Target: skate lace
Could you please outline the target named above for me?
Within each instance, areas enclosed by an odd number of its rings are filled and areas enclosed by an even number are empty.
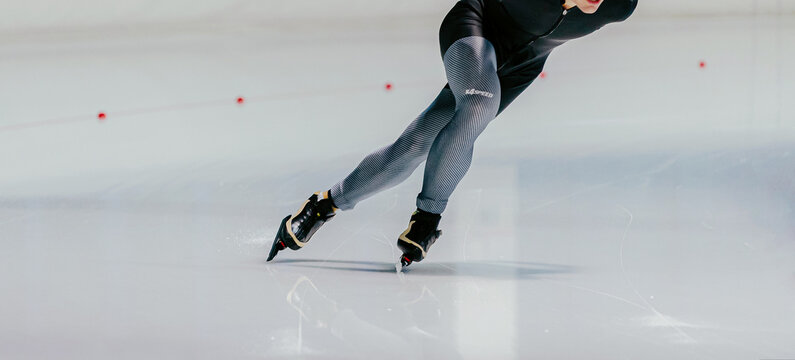
[[[336,215],[327,201],[321,200],[310,201],[310,202],[306,207],[292,222],[297,226],[294,229],[295,234],[300,238],[304,238],[311,233],[318,223],[326,222]]]

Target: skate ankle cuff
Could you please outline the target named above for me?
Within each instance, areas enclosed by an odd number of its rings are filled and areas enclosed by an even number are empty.
[[[430,218],[439,219],[441,218],[441,214],[438,214],[430,212],[425,211],[421,209],[417,208],[417,210],[413,213],[426,218]]]
[[[318,203],[325,202],[328,206],[329,207],[328,211],[333,214],[335,212],[340,209],[335,205],[331,196],[330,190],[326,190],[328,191],[319,191],[315,193],[318,199]]]
[[[334,202],[334,201],[331,194],[331,190],[327,190],[325,193],[326,199],[330,202],[332,209],[333,212],[335,212],[339,209]]]

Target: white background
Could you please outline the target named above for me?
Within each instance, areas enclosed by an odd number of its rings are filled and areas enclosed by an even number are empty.
[[[264,261],[280,221],[315,191],[327,188],[346,175],[366,154],[392,141],[445,84],[436,37],[440,20],[452,2],[419,0],[311,1],[190,2],[186,1],[4,1],[0,17],[0,359],[594,359],[702,360],[795,359],[795,102],[795,16],[751,11],[753,2],[642,0],[637,16],[556,48],[546,67],[547,78],[538,80],[478,138],[472,167],[452,197],[440,225],[444,232],[425,260],[404,273],[395,272],[396,238],[405,228],[423,179],[421,167],[405,182],[337,215],[300,252],[284,251],[272,264]]]
[[[87,0],[60,1],[46,0],[11,1],[4,0],[0,14],[0,32],[19,32],[51,29],[80,29],[107,26],[176,23],[225,24],[244,23],[262,23],[279,19],[313,19],[336,20],[354,18],[372,18],[418,16],[429,16],[438,17],[451,7],[452,0],[296,0],[234,1],[210,0],[197,1],[183,0],[162,0],[158,1],[136,0],[119,1]],[[766,14],[791,14],[795,9],[795,0],[640,0],[637,16],[679,16],[696,15],[700,16]]]

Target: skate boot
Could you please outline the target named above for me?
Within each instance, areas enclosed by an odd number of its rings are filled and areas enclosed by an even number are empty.
[[[424,259],[431,245],[441,236],[442,232],[437,229],[441,216],[437,214],[429,213],[418,209],[412,215],[408,227],[400,236],[397,245],[403,253],[400,260],[404,268],[414,262],[418,262]]]
[[[283,219],[280,225],[268,257],[266,261],[271,261],[279,251],[289,248],[293,250],[299,250],[306,244],[317,230],[326,222],[334,218],[336,209],[328,191],[315,193],[311,196],[294,215],[289,215]]]

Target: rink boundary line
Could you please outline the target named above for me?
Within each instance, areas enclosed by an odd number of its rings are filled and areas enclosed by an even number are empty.
[[[180,103],[176,104],[137,108],[117,111],[102,111],[96,114],[88,115],[74,115],[43,120],[5,125],[0,125],[0,133],[53,126],[74,123],[92,121],[100,124],[120,118],[143,115],[189,110],[203,109],[227,106],[232,107],[240,107],[250,103],[261,103],[282,100],[317,98],[327,96],[334,96],[367,93],[378,91],[383,92],[395,91],[394,89],[384,90],[382,83],[379,85],[331,88],[308,91],[300,91],[243,97],[244,103],[237,103],[237,97]],[[427,86],[433,84],[444,85],[436,81],[418,80],[399,84],[401,88],[415,88]],[[99,113],[107,115],[104,119],[98,117]]]

